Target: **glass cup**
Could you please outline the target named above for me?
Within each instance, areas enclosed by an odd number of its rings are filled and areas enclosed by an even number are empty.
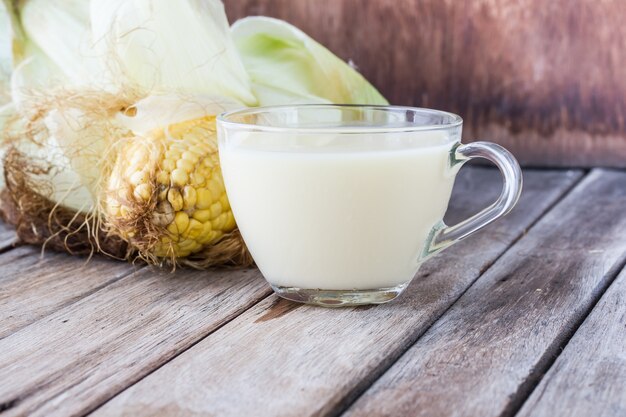
[[[325,105],[278,106],[246,109],[226,113],[217,118],[220,160],[227,193],[241,234],[260,271],[278,295],[290,300],[327,306],[342,306],[384,303],[396,298],[407,286],[425,259],[464,238],[509,212],[517,202],[522,188],[522,176],[518,163],[509,152],[497,144],[485,142],[461,143],[462,118],[454,114],[430,109],[392,106]],[[494,163],[502,172],[504,184],[499,200],[477,214],[453,226],[447,226],[443,221],[457,172],[464,163],[472,158],[484,158]]]

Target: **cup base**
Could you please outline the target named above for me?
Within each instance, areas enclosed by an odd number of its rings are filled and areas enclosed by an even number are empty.
[[[281,297],[292,301],[326,307],[346,307],[373,304],[379,304],[386,303],[398,297],[408,284],[408,282],[394,287],[362,290],[336,290],[308,289],[270,285],[275,293]]]

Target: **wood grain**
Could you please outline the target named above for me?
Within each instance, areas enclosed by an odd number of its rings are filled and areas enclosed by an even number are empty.
[[[14,230],[12,229],[1,220],[0,221],[0,251],[6,250],[15,244],[17,239],[16,235]]]
[[[110,285],[0,340],[0,410],[5,410],[3,416],[71,416],[82,415],[171,359],[271,292],[256,270],[178,271],[174,274],[165,271],[145,268]]]
[[[17,248],[0,255],[0,317],[0,339],[29,324],[100,289],[133,272],[139,268],[122,262],[99,258],[95,258],[88,262],[84,257],[71,257],[60,253],[47,252],[42,257],[40,249],[28,246]]]
[[[626,217],[623,208],[626,204],[626,173],[595,170],[571,193],[543,218],[460,298],[448,312],[439,320],[351,407],[346,416],[377,416],[400,415],[425,416],[506,416],[514,413],[558,353],[561,346],[586,315],[622,266],[626,255]]]
[[[593,417],[626,416],[626,268],[611,285],[589,316],[575,334],[518,414],[518,417]]]
[[[461,114],[465,121],[465,140],[479,139],[499,142],[514,152],[523,164],[555,166],[626,166],[626,27],[623,23],[626,13],[623,0],[555,0],[548,2],[540,0],[471,0],[327,0],[305,1],[281,0],[224,0],[230,21],[249,15],[268,15],[286,20],[301,28],[345,60],[352,60],[360,70],[392,103],[437,108]]]
[[[409,346],[493,261],[580,176],[578,172],[526,172],[526,189],[519,206],[509,217],[450,249],[427,263],[403,295],[394,302],[381,306],[344,309],[327,309],[291,303],[273,296],[265,300],[106,404],[95,412],[95,416],[219,415],[224,416],[298,416],[327,414],[365,388]],[[468,169],[462,171],[450,209],[453,221],[466,217],[495,198],[499,190],[499,177],[496,170]]]

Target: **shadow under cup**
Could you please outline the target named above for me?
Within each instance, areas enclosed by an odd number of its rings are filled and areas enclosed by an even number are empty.
[[[462,121],[458,115],[429,109],[389,106],[298,105],[246,109],[223,114],[218,119],[218,135],[221,166],[227,192],[234,215],[244,240],[263,275],[278,295],[291,300],[327,306],[339,306],[384,303],[397,297],[407,286],[425,259],[507,213],[515,204],[521,191],[522,180],[519,166],[511,154],[500,146],[485,142],[460,145]],[[442,221],[449,201],[456,173],[464,162],[475,157],[487,158],[501,169],[504,179],[502,195],[496,202],[476,215],[454,226],[448,227]]]

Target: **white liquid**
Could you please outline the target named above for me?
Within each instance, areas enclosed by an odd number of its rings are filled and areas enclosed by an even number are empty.
[[[362,136],[353,138],[353,143],[334,144],[332,140],[309,138],[319,146],[284,151],[269,150],[273,145],[260,133],[243,133],[236,140],[220,146],[221,163],[227,191],[235,217],[247,246],[264,276],[272,285],[327,290],[371,289],[391,287],[410,281],[417,271],[427,238],[432,229],[444,216],[454,182],[454,174],[449,168],[449,153],[453,145],[441,132],[412,132],[410,136],[381,146],[380,135],[370,140]]]

